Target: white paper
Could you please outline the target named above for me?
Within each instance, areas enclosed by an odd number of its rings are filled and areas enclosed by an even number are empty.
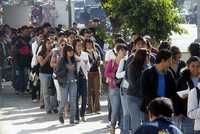
[[[184,98],[188,96],[190,90],[189,89],[185,89],[187,90],[179,91],[176,93],[180,96],[178,97]]]

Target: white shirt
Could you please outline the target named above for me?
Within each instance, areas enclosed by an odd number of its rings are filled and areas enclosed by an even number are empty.
[[[129,85],[128,81],[125,79],[126,70],[125,72],[124,68],[125,64],[124,64],[127,59],[127,57],[124,58],[120,61],[118,69],[116,74],[116,78],[120,79],[123,78],[122,83],[122,87],[128,89]]]
[[[188,117],[195,120],[194,125],[194,130],[199,131],[200,131],[200,102],[197,98],[197,90],[198,89],[194,88],[190,90],[188,97],[187,113]],[[200,88],[200,82],[197,87],[199,88],[198,91]]]
[[[32,44],[32,50],[33,58],[32,56],[31,66],[32,68],[36,65],[38,64],[37,59],[37,54],[36,53],[39,45],[38,45],[37,41],[34,41]]]
[[[88,71],[90,70],[90,66],[88,54],[89,53],[83,52],[82,51],[80,56],[76,55],[75,54],[76,59],[80,60],[81,61],[77,63],[77,72],[81,71],[80,70],[80,68],[81,68],[87,80],[88,78]],[[86,60],[87,63],[85,63]]]
[[[110,50],[108,50],[105,55],[105,62],[107,62],[111,60],[112,59],[113,61],[116,57],[117,56],[113,53],[115,52],[116,53],[117,53],[116,50],[116,48]],[[113,51],[114,49],[114,52]]]

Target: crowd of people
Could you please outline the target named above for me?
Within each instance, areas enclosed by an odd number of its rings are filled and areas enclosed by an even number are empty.
[[[7,65],[11,65],[10,75],[12,79],[12,85],[17,96],[29,91],[31,93],[33,103],[39,102],[40,108],[45,110],[47,114],[57,113],[59,122],[63,124],[67,115],[71,124],[77,124],[81,121],[86,122],[85,116],[86,112],[99,114],[101,113],[100,100],[102,89],[102,84],[107,84],[108,111],[108,119],[110,123],[108,126],[110,134],[114,134],[117,124],[122,134],[128,134],[132,133],[139,134],[154,133],[181,134],[200,134],[200,107],[199,103],[200,99],[199,83],[200,69],[200,43],[192,43],[188,49],[191,55],[186,62],[181,60],[181,52],[179,48],[168,42],[162,41],[157,50],[153,47],[151,38],[148,36],[143,36],[133,33],[130,42],[124,41],[122,34],[113,34],[113,48],[106,50],[104,45],[105,41],[95,33],[101,20],[94,19],[89,27],[80,30],[75,23],[71,29],[65,31],[61,26],[54,28],[48,23],[36,27],[30,26],[24,26],[18,29],[11,28],[7,25],[0,26],[0,79],[6,79],[5,69]],[[102,81],[105,77],[105,83]]]

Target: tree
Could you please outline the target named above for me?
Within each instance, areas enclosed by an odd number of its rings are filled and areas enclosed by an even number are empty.
[[[161,40],[166,40],[171,35],[173,31],[177,33],[182,33],[183,31],[179,26],[180,21],[181,23],[181,18],[178,14],[178,10],[176,10],[173,0],[102,0],[101,5],[102,3],[102,8],[104,9],[111,20],[111,23],[113,24],[117,23],[117,25],[113,25],[114,29],[120,30],[125,29],[130,29],[127,31],[133,31],[141,35],[150,35],[154,40],[158,42]],[[114,22],[112,22],[113,19]]]

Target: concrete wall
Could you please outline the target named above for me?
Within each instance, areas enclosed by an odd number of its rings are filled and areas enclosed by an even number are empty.
[[[66,9],[67,3],[65,0],[56,0],[55,2],[56,6],[56,10],[58,15],[56,19],[56,26],[58,24],[62,24],[68,26],[68,13]]]
[[[29,23],[29,16],[31,7],[29,6],[8,6],[10,7],[6,7],[4,10],[4,14],[3,21],[4,24],[7,24],[13,27],[17,27],[16,28],[20,27],[24,25],[28,25]]]

